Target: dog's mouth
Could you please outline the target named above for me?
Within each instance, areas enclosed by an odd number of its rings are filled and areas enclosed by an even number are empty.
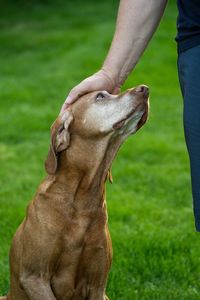
[[[125,132],[130,134],[134,132],[142,126],[146,121],[148,113],[148,104],[146,105],[142,105],[140,104],[130,111],[126,117],[117,122],[113,125],[113,129],[116,131],[120,131],[118,132],[124,134]]]
[[[146,122],[148,114],[149,100],[149,89],[148,87],[144,85],[140,85],[140,86],[131,89],[124,93],[124,95],[127,94],[130,96],[136,97],[136,106],[132,108],[132,109],[124,118],[117,122],[113,125],[113,130],[118,132],[121,134],[126,133],[130,134],[135,132],[137,130]]]
[[[126,123],[128,122],[125,122],[132,118],[136,110],[136,108],[134,108],[127,116],[114,124],[113,127],[114,130],[121,129],[125,124]]]

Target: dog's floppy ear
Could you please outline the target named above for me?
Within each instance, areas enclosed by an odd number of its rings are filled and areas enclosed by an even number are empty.
[[[55,174],[55,173],[57,169],[58,160],[58,156],[57,158],[58,153],[68,148],[70,143],[70,141],[69,126],[73,119],[73,116],[70,108],[69,108],[65,110],[63,114],[58,116],[58,117],[52,125],[51,128],[51,140],[50,147],[47,158],[45,162],[45,168],[48,174]]]

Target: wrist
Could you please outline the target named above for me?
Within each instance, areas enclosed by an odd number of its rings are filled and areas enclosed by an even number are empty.
[[[120,86],[119,80],[119,76],[118,72],[109,67],[105,65],[103,65],[100,71],[110,82],[113,87],[117,87]]]
[[[119,87],[120,88],[124,83],[128,76],[130,72],[124,70],[125,68],[118,70],[116,68],[112,68],[104,64],[101,69],[107,77],[111,78],[110,79],[113,83],[115,87]]]

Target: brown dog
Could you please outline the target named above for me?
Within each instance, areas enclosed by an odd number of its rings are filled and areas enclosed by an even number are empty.
[[[25,219],[18,229],[14,237],[10,253],[10,263],[11,285],[10,294],[0,299],[15,300],[101,300],[108,299],[105,294],[106,282],[112,259],[112,248],[107,223],[107,215],[105,193],[105,182],[113,160],[121,144],[129,135],[134,133],[145,123],[148,113],[148,88],[143,85],[115,96],[104,92],[93,92],[82,97],[56,119],[51,129],[51,143],[49,153],[45,164],[48,174],[39,187],[33,200],[28,206]]]

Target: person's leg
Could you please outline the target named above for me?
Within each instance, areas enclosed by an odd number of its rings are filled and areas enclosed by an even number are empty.
[[[183,52],[179,55],[178,62],[179,79],[181,87],[183,97],[184,101],[184,112],[183,116],[185,137],[190,159],[191,174],[192,186],[192,190],[194,206],[194,210],[196,230],[200,232],[200,45],[190,49]]]

